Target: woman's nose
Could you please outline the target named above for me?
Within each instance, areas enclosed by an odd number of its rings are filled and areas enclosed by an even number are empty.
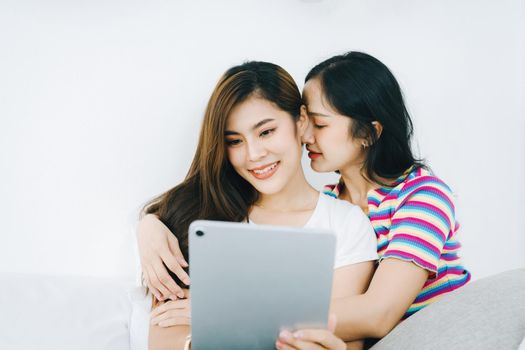
[[[263,144],[259,142],[251,142],[250,144],[249,142],[247,146],[248,150],[248,157],[250,161],[254,162],[258,161],[264,157],[267,153],[267,151]]]
[[[301,142],[304,144],[314,144],[315,142],[313,126],[313,124],[314,123],[310,122],[305,130],[304,134],[302,135]]]

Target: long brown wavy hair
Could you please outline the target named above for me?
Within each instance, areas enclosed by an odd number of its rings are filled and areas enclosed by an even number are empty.
[[[221,78],[214,89],[206,108],[197,148],[190,168],[183,182],[149,202],[144,208],[144,213],[156,215],[171,231],[177,238],[184,257],[189,263],[188,248],[188,229],[191,222],[198,219],[229,221],[239,222],[247,219],[250,208],[258,198],[258,192],[234,170],[229,161],[226,153],[225,130],[227,119],[234,107],[251,97],[258,97],[273,103],[278,108],[289,113],[296,122],[300,115],[300,108],[303,103],[299,89],[291,76],[281,67],[272,63],[252,61],[230,68]],[[179,286],[183,284],[174,274],[169,272]]]

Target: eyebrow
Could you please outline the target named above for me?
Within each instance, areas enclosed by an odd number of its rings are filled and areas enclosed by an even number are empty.
[[[319,117],[332,117],[329,115],[313,111],[307,110],[307,114],[310,116]]]
[[[267,118],[265,119],[264,119],[255,124],[252,128],[252,130],[255,130],[267,123],[276,120],[272,118]],[[225,136],[232,135],[239,135],[239,133],[238,132],[226,130],[225,132]]]

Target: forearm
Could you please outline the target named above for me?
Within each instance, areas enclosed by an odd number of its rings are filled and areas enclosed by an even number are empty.
[[[381,338],[390,332],[399,322],[420,291],[428,276],[428,272],[412,263],[396,259],[388,259],[381,262],[366,293],[359,295],[342,297],[334,300],[331,306],[337,317],[336,335],[346,341],[351,341],[370,337]]]
[[[332,289],[331,312],[335,313],[337,318],[337,323],[336,334],[347,342],[348,349],[358,349],[362,348],[362,342],[358,342],[359,339],[372,336],[364,323],[371,317],[370,308],[376,305],[371,305],[364,308],[360,305],[361,302],[369,300],[370,297],[362,298],[363,294],[368,288],[374,272],[374,263],[370,261],[337,269],[334,274],[334,281]],[[342,334],[346,335],[348,329],[353,330],[349,337],[341,337]],[[353,331],[357,329],[357,333]],[[362,336],[359,335],[366,334]]]
[[[187,335],[190,334],[191,327],[184,325],[179,326],[174,326],[165,328],[157,326],[150,326],[148,342],[148,350],[183,350]]]
[[[349,350],[363,350],[364,346],[364,341],[362,340],[357,340],[359,341],[346,342],[346,349]]]
[[[388,313],[384,312],[384,308],[365,294],[361,294],[337,299],[332,301],[332,312],[336,314],[337,320],[337,326],[335,332],[336,335],[345,341],[349,342],[367,338],[380,338],[396,325],[398,321],[397,316],[393,315],[388,316]]]

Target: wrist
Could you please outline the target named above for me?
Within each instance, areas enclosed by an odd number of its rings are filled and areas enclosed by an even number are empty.
[[[157,221],[159,220],[157,216],[153,214],[147,214],[138,222],[137,229],[137,234],[141,234],[150,230],[152,226],[154,226]]]

